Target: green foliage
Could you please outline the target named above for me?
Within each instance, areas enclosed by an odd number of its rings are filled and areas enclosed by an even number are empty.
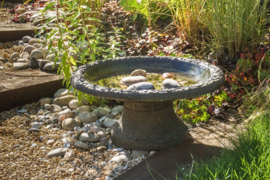
[[[258,117],[248,125],[247,130],[242,132],[237,132],[235,137],[229,140],[233,146],[233,148],[228,148],[224,149],[220,156],[216,156],[210,159],[205,162],[196,162],[193,167],[187,168],[183,171],[184,179],[190,180],[215,180],[219,179],[221,180],[226,179],[241,180],[245,179],[249,180],[266,179],[270,179],[270,138],[269,134],[270,128],[270,116],[267,114]],[[175,178],[178,179],[183,179],[183,178]]]
[[[140,0],[142,1],[136,0],[120,0],[120,6],[122,6],[124,10],[129,11],[130,11],[141,14],[148,20],[152,22],[150,23],[154,23],[156,22],[158,18],[165,19],[171,16],[170,11],[166,4],[161,0]]]
[[[91,4],[90,8],[82,4],[87,4],[87,1],[80,0],[76,1],[68,0],[62,0],[59,2],[51,2],[41,13],[45,13],[49,10],[56,8],[57,16],[49,19],[43,26],[39,34],[46,32],[49,26],[52,30],[46,33],[47,54],[54,54],[55,58],[54,63],[60,62],[58,73],[64,77],[63,84],[65,81],[67,88],[71,89],[70,82],[71,74],[77,69],[78,65],[85,64],[101,59],[113,58],[120,56],[117,54],[122,53],[120,47],[120,38],[124,38],[121,33],[117,28],[114,28],[112,35],[109,39],[109,43],[105,43],[103,39],[105,36],[100,30],[99,26],[101,26],[98,16],[101,6],[104,1],[95,0],[95,5]],[[79,101],[83,95],[83,94],[74,89],[74,94],[77,94]],[[84,96],[91,102],[96,100],[98,98],[91,97],[85,94]],[[52,22],[56,23],[53,27],[51,24]]]
[[[178,101],[175,101],[174,104],[175,110],[178,115],[182,116],[182,120],[192,123],[196,123],[206,121],[209,119],[210,115],[207,111],[209,106],[211,105],[220,106],[225,102],[229,101],[230,99],[225,91],[220,92],[222,93],[212,96],[209,94],[197,98],[191,99],[186,99]]]

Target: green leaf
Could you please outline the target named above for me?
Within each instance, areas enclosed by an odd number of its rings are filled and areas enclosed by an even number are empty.
[[[72,64],[76,66],[76,63],[73,57],[71,55],[70,57],[70,61]]]

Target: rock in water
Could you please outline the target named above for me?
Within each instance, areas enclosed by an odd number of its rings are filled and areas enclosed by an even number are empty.
[[[62,123],[62,128],[65,130],[70,131],[74,131],[74,127],[79,126],[79,127],[81,126],[81,122],[73,118],[69,118],[65,119]]]
[[[36,59],[37,58],[32,58],[30,62],[30,65],[31,69],[37,69],[39,67],[38,62]]]
[[[155,90],[155,88],[153,84],[149,82],[139,82],[141,83],[137,83],[132,85],[127,88],[129,90]]]
[[[129,86],[136,83],[142,82],[146,82],[147,80],[147,78],[143,76],[129,76],[131,77],[126,77],[122,78],[121,83],[125,84],[125,85]]]
[[[181,85],[176,81],[172,79],[165,79],[162,84],[163,84],[164,89],[175,88],[181,87]]]
[[[142,76],[146,77],[146,71],[142,69],[138,69],[134,70],[131,74],[131,76]]]

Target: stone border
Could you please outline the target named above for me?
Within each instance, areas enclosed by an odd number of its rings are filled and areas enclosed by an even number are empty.
[[[142,101],[146,102],[153,101],[172,101],[178,99],[183,99],[196,97],[213,91],[219,88],[224,84],[225,80],[224,73],[217,67],[209,63],[205,62],[201,60],[184,58],[167,57],[151,56],[137,56],[133,57],[129,57],[110,59],[106,60],[98,61],[79,67],[72,75],[71,79],[71,83],[74,88],[84,93],[92,95],[109,99],[113,99],[125,101]],[[173,88],[164,90],[139,90],[141,91],[123,89],[119,89],[104,87],[92,84],[84,79],[84,74],[92,68],[96,66],[100,65],[109,61],[126,60],[133,60],[138,58],[151,59],[164,59],[175,61],[189,62],[202,67],[209,69],[211,74],[211,77],[205,81],[186,87]]]

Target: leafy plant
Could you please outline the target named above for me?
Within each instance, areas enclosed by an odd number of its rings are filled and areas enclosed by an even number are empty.
[[[46,50],[48,55],[54,55],[54,65],[59,63],[58,73],[64,77],[63,83],[65,83],[67,88],[71,90],[70,82],[71,74],[77,69],[78,65],[85,64],[101,59],[120,56],[117,54],[121,52],[119,38],[122,37],[119,31],[115,28],[108,44],[104,42],[104,35],[101,31],[102,28],[98,28],[101,21],[98,15],[104,1],[98,0],[92,1],[78,0],[74,1],[70,0],[59,0],[56,2],[50,2],[42,12],[43,14],[50,10],[56,9],[56,17],[49,18],[44,24],[39,34],[46,32],[47,27],[50,27],[52,22],[55,23],[50,32],[47,32],[45,36],[46,40],[45,44],[47,45]],[[79,100],[84,96],[91,102],[97,99],[97,98],[82,93],[74,89],[74,94],[77,95]],[[90,3],[91,7],[86,6]]]
[[[212,105],[219,107],[225,102],[230,101],[230,98],[225,91],[223,91],[219,94],[217,94],[213,96],[210,94],[205,95],[197,98],[180,100],[181,101],[175,101],[174,105],[176,113],[182,117],[182,120],[192,123],[197,123],[202,121],[206,121],[210,118],[210,113],[208,112],[208,108]]]

